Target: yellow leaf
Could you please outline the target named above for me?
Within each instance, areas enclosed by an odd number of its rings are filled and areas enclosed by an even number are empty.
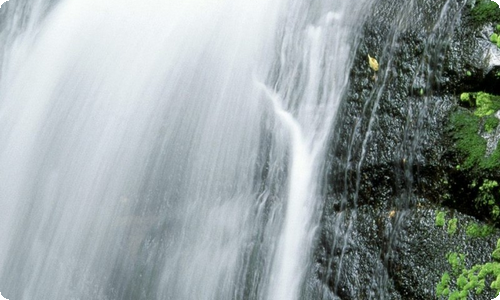
[[[369,64],[370,68],[374,70],[374,71],[378,71],[379,69],[379,65],[377,60],[369,55],[368,56]]]

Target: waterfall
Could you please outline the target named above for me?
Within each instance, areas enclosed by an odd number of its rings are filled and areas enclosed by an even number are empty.
[[[230,0],[164,0],[124,1],[76,0],[42,1],[12,0],[1,11],[0,25],[0,205],[3,217],[0,222],[0,291],[10,299],[266,299],[301,300],[323,202],[325,159],[337,113],[346,88],[361,26],[372,1]]]

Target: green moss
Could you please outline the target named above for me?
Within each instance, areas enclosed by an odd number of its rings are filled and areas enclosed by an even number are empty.
[[[460,104],[468,109],[461,109],[454,112],[450,118],[451,131],[455,142],[454,149],[458,157],[458,166],[456,170],[467,176],[471,180],[476,177],[478,181],[469,183],[469,191],[472,197],[469,207],[474,208],[477,213],[487,217],[491,220],[500,224],[500,191],[497,184],[496,186],[489,186],[494,183],[488,181],[495,179],[500,169],[500,146],[498,145],[492,152],[487,154],[487,141],[483,136],[485,132],[490,133],[494,132],[500,124],[500,120],[496,117],[496,113],[500,110],[500,96],[490,94],[483,92],[471,92],[460,94]],[[453,229],[448,226],[448,230],[454,231]],[[484,176],[488,173],[488,177]]]
[[[470,101],[472,100],[472,99],[470,94],[468,93],[462,93],[460,96],[460,101],[464,104],[470,106],[474,106],[474,103]]]
[[[496,248],[492,253],[492,257],[496,262],[500,261],[500,239],[499,241],[498,239]]]
[[[495,44],[499,47],[500,47],[500,24],[498,24],[495,29],[495,31],[490,37],[490,41]]]
[[[488,157],[484,157],[484,158],[480,163],[479,167],[483,169],[490,170],[495,169],[500,167],[500,146],[499,148],[497,144],[497,147],[495,151]]]
[[[463,104],[467,104],[471,107],[475,108],[474,114],[480,117],[492,114],[500,109],[500,96],[494,95],[484,92],[476,92],[474,93],[462,93],[460,96],[460,100]]]
[[[461,300],[461,298],[458,291],[455,291],[450,295],[449,300]]]
[[[468,281],[466,277],[462,274],[460,274],[457,280],[456,284],[459,289],[462,290],[465,288],[468,283]]]
[[[462,168],[468,169],[479,163],[483,159],[486,152],[486,142],[478,133],[479,129],[480,119],[478,116],[474,115],[467,111],[458,111],[451,116],[451,123],[454,129],[454,136],[456,140],[456,147],[461,154],[466,158],[461,165]]]
[[[465,255],[456,252],[452,252],[447,254],[447,259],[449,263],[452,268],[453,274],[460,274],[462,270],[464,267],[465,259]]]
[[[486,282],[492,282],[489,286],[492,290],[496,290],[497,294],[500,290],[500,263],[496,261],[475,265],[469,269],[465,268],[465,262],[464,264],[465,255],[454,252],[448,254],[447,258],[453,271],[452,277],[448,272],[444,272],[436,287],[436,294],[439,300],[448,297],[448,299],[466,299],[469,297],[469,293],[473,292],[477,295],[482,294],[486,288]],[[493,252],[492,256],[494,260],[500,259],[500,239],[497,243],[497,248]]]
[[[464,163],[460,165],[464,169],[469,169],[475,166],[481,168],[490,169],[500,167],[500,151],[496,151],[489,157],[485,157],[486,153],[486,140],[480,136],[481,128],[480,124],[484,123],[484,130],[489,131],[495,129],[498,125],[499,121],[494,119],[493,114],[500,109],[500,97],[483,92],[475,93],[463,93],[460,97],[461,102],[467,104],[474,109],[473,113],[464,110],[455,112],[450,119],[456,141],[456,148],[464,157]]]
[[[446,272],[442,275],[441,279],[436,288],[436,293],[438,297],[443,296],[448,296],[450,292],[449,288],[450,276],[448,272]]]
[[[478,283],[476,289],[476,294],[481,294],[484,290],[486,286],[484,278],[483,280],[478,280]]]
[[[435,221],[435,225],[439,227],[443,227],[445,223],[445,212],[438,212],[436,215]]]
[[[490,37],[490,41],[493,43],[497,43],[498,39],[498,35],[495,33],[493,33]]]
[[[500,249],[496,249],[492,254],[492,258],[496,261],[500,261]]]
[[[496,23],[500,22],[500,10],[498,6],[495,2],[488,0],[480,0],[476,2],[476,6],[472,9],[471,14],[475,24],[478,26],[480,26],[488,22],[492,22]]]
[[[477,92],[479,93],[475,93],[475,106],[477,107],[474,113],[476,115],[480,117],[487,116],[492,114],[499,110],[500,110],[500,98],[499,96],[495,96],[484,92]]]
[[[455,218],[448,220],[448,228],[447,230],[448,234],[452,235],[456,233],[457,229],[457,221],[459,221]]]
[[[479,189],[483,192],[490,192],[494,189],[499,186],[497,181],[493,180],[491,180],[485,179],[483,183]]]
[[[487,207],[490,211],[491,216],[493,220],[498,220],[500,216],[500,212],[499,201],[497,201],[498,197],[498,182],[494,180],[485,179],[482,184],[479,188],[479,193],[475,200],[476,204],[476,207],[480,208],[483,207]]]
[[[467,226],[466,231],[466,235],[473,238],[481,238],[486,237],[494,233],[494,228],[490,226],[486,225],[482,226],[476,223],[472,223]]]
[[[458,153],[461,157],[459,172],[467,172],[470,174],[487,174],[500,168],[500,147],[496,148],[491,155],[486,156],[487,142],[480,134],[484,127],[484,131],[490,132],[494,130],[498,127],[500,121],[494,115],[489,115],[481,117],[466,110],[461,110],[456,112],[452,115],[450,120],[454,130],[453,135],[455,139],[455,147]],[[500,221],[500,191],[497,182],[483,177],[485,175],[480,175],[478,184],[475,182],[470,183],[469,187],[476,195],[472,203],[478,212],[489,217],[494,221]],[[479,104],[489,107],[486,99],[482,99]],[[486,114],[488,109],[482,110]]]
[[[489,116],[485,118],[484,128],[486,132],[490,133],[496,129],[499,124],[499,119],[494,116]]]

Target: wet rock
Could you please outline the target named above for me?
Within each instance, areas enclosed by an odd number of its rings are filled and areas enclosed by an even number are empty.
[[[465,175],[456,169],[460,157],[452,150],[455,141],[449,131],[449,116],[459,105],[459,96],[461,92],[485,90],[496,93],[500,85],[497,76],[498,66],[492,65],[488,37],[476,26],[472,26],[470,5],[462,1],[414,1],[409,8],[402,8],[395,1],[379,0],[373,14],[366,23],[350,76],[350,85],[333,133],[333,140],[329,158],[328,187],[313,265],[304,292],[311,299],[436,299],[436,286],[444,272],[451,269],[446,257],[448,252],[457,251],[466,255],[466,268],[489,261],[500,234],[497,230],[485,238],[473,238],[467,235],[466,228],[471,224],[484,224],[485,219],[470,212],[471,193],[467,187]],[[447,221],[456,217],[457,231],[450,235],[445,227],[436,226],[436,215],[440,210],[446,213]],[[375,57],[379,64],[379,71],[375,72],[368,66],[367,55]],[[474,295],[472,299],[492,299],[492,290],[487,290],[481,295]]]

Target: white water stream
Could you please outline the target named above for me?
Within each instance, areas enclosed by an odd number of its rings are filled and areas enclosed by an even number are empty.
[[[11,0],[7,17],[0,21],[0,171],[0,229],[0,291],[10,299],[218,299],[269,299],[286,300],[303,299],[301,295],[310,263],[322,201],[323,169],[332,126],[346,86],[365,1],[317,1],[151,0],[137,1],[63,0],[59,2]]]

